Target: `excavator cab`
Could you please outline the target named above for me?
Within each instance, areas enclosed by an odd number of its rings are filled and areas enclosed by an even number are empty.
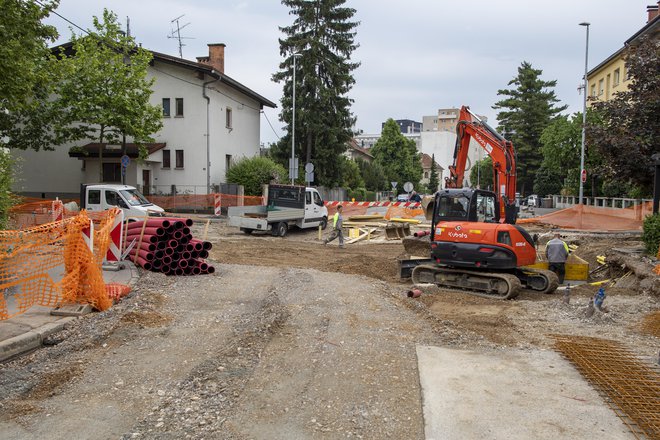
[[[498,198],[492,191],[465,189],[447,189],[437,192],[435,197],[433,221],[434,224],[443,221],[477,222],[488,223],[498,223],[500,219],[499,214],[500,212]]]

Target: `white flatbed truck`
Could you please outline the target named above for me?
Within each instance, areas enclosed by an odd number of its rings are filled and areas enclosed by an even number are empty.
[[[250,234],[255,231],[266,231],[275,236],[284,237],[290,228],[294,226],[303,229],[321,226],[324,230],[328,221],[328,212],[317,190],[309,187],[285,185],[269,185],[267,205],[232,207],[228,208],[229,225],[240,228],[245,233]]]

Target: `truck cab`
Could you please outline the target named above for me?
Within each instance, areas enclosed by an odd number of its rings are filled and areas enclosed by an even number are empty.
[[[125,218],[129,221],[134,221],[149,216],[164,216],[164,210],[160,207],[150,202],[134,187],[126,185],[106,184],[81,184],[80,203],[81,209],[86,209],[93,212],[106,210],[115,207],[121,208],[124,212]]]

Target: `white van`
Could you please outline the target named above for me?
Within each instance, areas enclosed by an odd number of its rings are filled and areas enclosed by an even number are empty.
[[[121,208],[124,212],[124,219],[131,221],[137,220],[146,216],[164,216],[164,210],[160,207],[150,202],[134,187],[126,185],[108,184],[82,184],[81,187],[80,199],[81,203],[80,207],[89,211],[103,211],[115,207]]]

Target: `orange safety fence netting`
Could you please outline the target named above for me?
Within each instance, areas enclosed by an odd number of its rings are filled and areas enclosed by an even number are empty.
[[[2,292],[0,299],[0,320],[10,318],[26,311],[34,305],[53,307],[67,303],[87,303],[99,310],[104,310],[112,306],[112,300],[109,296],[103,279],[101,264],[110,244],[110,229],[119,210],[115,208],[101,213],[95,213],[94,242],[94,250],[90,249],[84,234],[85,229],[89,237],[90,218],[84,210],[74,217],[22,230],[0,231],[0,288]]]
[[[244,206],[255,206],[264,205],[264,197],[260,196],[242,196],[226,194],[214,194],[215,198],[215,203],[217,203],[217,206],[223,208],[227,207]]]
[[[638,210],[609,208],[581,205],[577,205],[572,207],[536,217],[516,220],[520,224],[528,224],[532,223],[550,225],[562,228],[584,230],[611,231],[623,231],[638,230],[642,228],[643,221],[640,217]]]
[[[424,215],[424,211],[421,207],[419,208],[411,208],[399,206],[390,206],[387,211],[385,215],[385,219],[389,220],[393,218],[413,219],[413,218],[421,216],[422,218]]]

